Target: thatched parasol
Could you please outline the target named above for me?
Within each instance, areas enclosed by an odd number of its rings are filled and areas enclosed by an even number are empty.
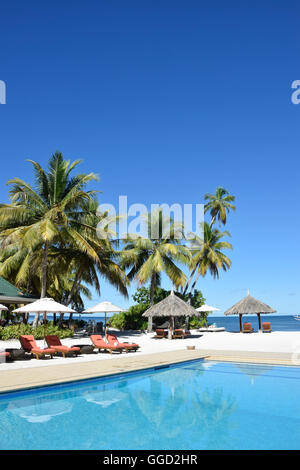
[[[224,315],[239,315],[240,323],[240,331],[242,331],[242,314],[257,314],[259,323],[259,330],[261,330],[261,321],[260,314],[269,314],[277,312],[266,304],[258,300],[253,297],[249,294],[241,300],[230,308],[224,312]]]
[[[198,316],[200,315],[192,306],[184,301],[174,294],[173,289],[169,296],[164,299],[151,307],[143,313],[143,317],[153,318],[154,317],[170,317],[169,340],[172,336],[172,318],[186,316],[184,317]]]

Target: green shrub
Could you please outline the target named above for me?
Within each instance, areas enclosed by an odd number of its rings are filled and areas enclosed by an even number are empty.
[[[138,303],[129,308],[127,312],[123,312],[119,314],[116,314],[109,320],[108,325],[121,330],[127,330],[131,329],[138,330],[147,330],[148,322],[147,318],[143,318],[142,315],[150,306],[150,288],[140,287],[133,296],[133,300]],[[187,293],[184,297],[179,291],[175,293],[186,302],[190,300],[191,304],[195,309],[203,305],[205,300],[202,295],[201,291],[195,290],[190,297]],[[157,287],[154,293],[154,304],[157,303],[170,295],[170,292],[164,289]],[[206,321],[206,315],[205,313],[198,317],[194,317],[190,319],[190,328],[194,328],[201,327]],[[186,321],[185,317],[176,319],[176,324],[184,326]],[[153,324],[160,324],[160,322],[165,322],[168,318],[163,319],[155,318],[153,320]]]
[[[203,318],[195,316],[190,319],[189,324],[190,329],[194,329],[198,328],[205,327],[208,325],[207,320],[206,318]]]
[[[109,326],[122,330],[143,330],[147,328],[147,319],[142,317],[142,315],[147,308],[143,304],[139,304],[130,307],[127,312],[122,312],[113,316],[108,322]]]
[[[56,335],[60,338],[65,338],[74,336],[72,330],[59,328],[58,326],[54,326],[52,322],[51,322],[46,325],[45,330],[43,325],[40,325],[34,328],[30,325],[22,324],[15,325],[11,325],[0,327],[0,340],[19,339],[19,335],[33,335],[37,339],[43,339],[45,335]]]

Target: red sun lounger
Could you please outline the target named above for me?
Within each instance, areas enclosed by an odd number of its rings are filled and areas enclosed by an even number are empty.
[[[104,340],[101,335],[91,335],[90,338],[93,344],[99,351],[99,352],[102,350],[106,350],[110,352],[111,355],[113,351],[115,351],[121,353],[122,353],[123,349],[122,347],[109,344],[107,344]]]
[[[271,326],[270,322],[263,322],[262,325],[262,332],[272,332]]]
[[[131,351],[135,351],[140,347],[138,344],[134,343],[123,343],[119,342],[119,341],[115,335],[109,334],[107,336],[109,344],[110,345],[114,346],[118,346],[125,349],[127,353],[128,352]]]
[[[64,358],[68,353],[77,355],[81,352],[79,347],[70,347],[62,345],[61,341],[57,335],[48,335],[44,337],[46,338],[45,339],[49,348],[54,349],[56,353],[61,353]]]
[[[251,323],[244,323],[243,326],[243,333],[249,333],[253,332],[253,329]]]
[[[162,329],[156,329],[156,336],[153,337],[156,339],[161,339],[165,338],[168,334],[168,332],[166,330]]]
[[[37,346],[36,342],[33,335],[21,335],[19,338],[22,347],[25,351],[35,355],[36,359],[38,359],[43,356],[50,355],[51,358],[53,358],[53,354],[55,354],[55,350],[51,348],[43,348],[43,349]]]
[[[10,353],[8,352],[7,352],[3,351],[5,352],[0,352],[0,358],[3,358],[4,356],[5,359],[10,357]]]

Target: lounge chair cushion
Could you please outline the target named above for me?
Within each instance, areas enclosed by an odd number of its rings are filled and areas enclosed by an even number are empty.
[[[56,335],[49,335],[45,337],[47,343],[50,348],[54,348],[56,351],[61,352],[80,352],[80,348],[78,347],[69,347],[61,344],[61,342],[58,336]]]
[[[32,348],[31,351],[33,353],[50,354],[56,353],[55,352],[55,350],[51,348],[43,348],[35,347],[37,348]]]
[[[47,354],[51,354],[55,353],[55,350],[51,348],[41,348],[37,345],[33,335],[21,335],[20,337],[20,341],[22,345],[23,349],[24,349],[29,352]]]
[[[108,344],[105,342],[101,335],[91,335],[90,338],[94,345],[99,348],[102,349],[109,349],[118,350],[123,349],[118,345],[116,346]]]
[[[129,349],[135,349],[139,348],[139,345],[135,343],[123,343],[119,342],[116,336],[114,335],[108,335],[108,338],[109,344],[113,344],[112,343],[117,346]]]

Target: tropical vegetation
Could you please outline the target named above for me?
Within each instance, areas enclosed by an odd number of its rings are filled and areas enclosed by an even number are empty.
[[[186,276],[183,271],[179,268],[178,263],[187,265],[191,260],[190,250],[181,243],[183,236],[183,226],[177,225],[170,217],[165,217],[161,209],[148,215],[146,220],[147,230],[147,237],[140,236],[136,237],[129,236],[124,245],[121,255],[121,266],[125,269],[129,268],[128,277],[131,280],[136,279],[139,285],[143,285],[149,281],[150,285],[150,294],[149,301],[150,307],[154,302],[154,294],[156,287],[159,287],[161,282],[161,274],[165,273],[176,288],[182,287],[186,281]]]
[[[82,160],[69,161],[58,150],[50,157],[47,167],[43,168],[37,161],[29,160],[33,170],[33,185],[17,177],[8,181],[10,202],[0,204],[0,275],[18,287],[23,293],[38,297],[48,296],[79,311],[84,309],[84,299],[92,299],[92,291],[100,296],[102,279],[113,285],[122,296],[127,297],[129,284],[135,281],[139,287],[133,298],[135,303],[126,312],[112,318],[111,323],[114,327],[144,329],[146,324],[141,315],[146,309],[170,293],[161,288],[162,276],[167,277],[179,296],[196,307],[204,302],[202,293],[196,289],[200,278],[210,273],[216,280],[222,271],[227,271],[231,266],[231,261],[224,251],[233,248],[226,238],[230,236],[228,230],[221,231],[221,225],[226,225],[228,214],[235,209],[235,197],[222,187],[218,187],[215,194],[205,194],[205,214],[210,214],[210,220],[203,223],[203,238],[195,235],[191,241],[184,238],[184,227],[165,215],[161,209],[145,217],[146,232],[145,236],[128,235],[124,241],[115,241],[108,227],[101,228],[103,236],[99,236],[99,225],[108,214],[99,213],[97,191],[88,189],[88,185],[99,181],[95,173],[75,173]],[[63,328],[63,318],[61,314],[58,327],[55,315],[52,328]],[[32,327],[38,328],[40,316],[36,316]],[[24,315],[22,328],[29,328]],[[0,340],[4,333],[0,330]],[[197,319],[191,319],[192,324]]]
[[[34,168],[35,178],[34,187],[19,178],[11,179],[7,184],[11,186],[10,192],[11,204],[0,204],[0,221],[1,259],[0,275],[13,282],[27,293],[35,295],[54,297],[58,300],[76,307],[83,307],[82,293],[89,296],[91,292],[82,283],[95,288],[100,293],[98,274],[108,279],[126,297],[128,281],[126,275],[117,262],[118,255],[108,238],[98,238],[96,229],[102,215],[97,214],[98,205],[95,191],[86,191],[86,184],[99,178],[93,173],[72,175],[73,171],[81,161],[70,162],[64,159],[61,153],[57,152],[50,158],[47,170],[43,169],[37,162],[30,160]],[[38,315],[33,323],[37,325]]]
[[[123,330],[146,330],[147,326],[147,319],[143,318],[142,315],[150,306],[151,288],[140,287],[132,297],[135,303],[133,306],[129,307],[128,311],[117,314],[112,317],[109,322],[109,326]],[[184,295],[180,292],[174,293],[182,299],[182,300],[189,301],[195,309],[204,304],[205,300],[203,297],[202,292],[195,289],[192,296]],[[164,289],[156,286],[153,296],[153,303],[156,304],[165,298],[170,295],[170,291]],[[196,316],[190,319],[190,326],[199,326],[206,322],[206,315],[204,312],[200,317]],[[185,318],[177,318],[177,324],[183,325],[185,322]],[[167,320],[165,319],[159,319],[160,322]]]

